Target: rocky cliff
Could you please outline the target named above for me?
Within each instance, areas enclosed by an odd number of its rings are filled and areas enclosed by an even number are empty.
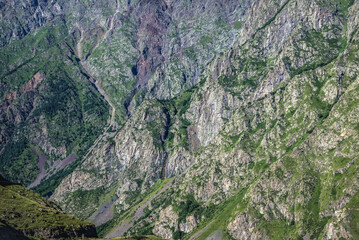
[[[17,161],[1,161],[3,172],[22,181],[31,173],[33,181],[44,173],[39,189],[47,193],[52,179],[59,184],[51,197],[68,212],[95,222],[101,235],[112,237],[131,234],[154,234],[164,238],[183,239],[295,239],[358,239],[358,126],[359,57],[358,48],[359,2],[355,0],[324,0],[188,1],[165,1],[159,0],[119,1],[80,1],[24,2],[23,10],[16,9],[11,1],[2,4],[2,20],[11,19],[11,11],[20,11],[24,19],[36,9],[25,4],[34,4],[43,11],[42,21],[34,19],[27,24],[19,20],[12,29],[25,28],[20,34],[9,33],[9,29],[3,28],[2,63],[9,68],[3,72],[3,123],[14,125],[15,130],[2,129],[3,149],[0,155]],[[19,130],[28,129],[27,136],[44,136],[35,132],[40,120],[30,125],[31,110],[25,111],[23,105],[42,106],[43,102],[36,100],[38,95],[52,93],[45,86],[62,73],[68,73],[61,77],[78,88],[66,88],[74,94],[63,94],[68,103],[54,105],[55,116],[45,117],[49,110],[39,108],[37,116],[48,129],[59,129],[56,135],[46,134],[42,142],[33,137],[27,141],[23,150],[16,152],[11,144],[19,140]],[[64,162],[72,154],[79,156],[73,165],[60,167],[52,162],[46,170],[34,170],[41,153],[54,161]],[[12,49],[36,45],[45,49],[32,47],[33,55],[26,51],[13,60],[8,52]],[[22,178],[9,170],[26,163],[30,170]],[[73,135],[59,127],[67,116],[73,127]],[[57,67],[60,62],[65,65],[55,74],[41,69],[50,64]],[[39,63],[51,57],[61,60]],[[62,144],[54,145],[53,140],[62,139]],[[41,34],[47,41],[34,40]],[[84,108],[84,101],[90,101],[89,109]],[[41,70],[29,71],[38,65]],[[56,32],[54,26],[64,26]],[[82,132],[88,126],[88,136]],[[93,111],[90,117],[86,111]]]

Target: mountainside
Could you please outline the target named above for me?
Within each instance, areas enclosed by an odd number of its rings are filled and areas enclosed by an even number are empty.
[[[42,193],[49,193],[54,189],[48,184],[39,182],[44,179],[56,186],[62,178],[71,171],[65,169],[70,164],[71,170],[84,158],[88,157],[88,150],[102,138],[110,138],[117,129],[122,127],[134,110],[145,98],[162,99],[170,98],[198,82],[200,73],[215,56],[229,47],[235,39],[235,34],[239,32],[240,21],[246,17],[249,1],[245,1],[239,5],[234,0],[221,3],[212,1],[193,3],[182,1],[175,1],[171,4],[159,1],[1,1],[1,65],[6,67],[1,69],[1,134],[1,171],[10,179],[38,188]],[[22,166],[26,166],[26,171],[19,171]]]
[[[62,212],[62,210],[55,204],[43,198],[39,195],[23,187],[23,186],[12,183],[4,179],[0,176],[0,189],[1,193],[0,198],[1,202],[0,213],[0,239],[33,239],[33,237],[37,239],[45,239],[85,237],[97,237],[96,230],[93,224],[80,220]]]
[[[0,172],[13,181],[18,181],[48,196],[67,212],[95,223],[100,236],[115,237],[127,235],[155,235],[168,239],[359,239],[359,177],[358,173],[359,131],[359,0],[224,0],[170,0],[106,1],[100,0],[0,1],[1,16],[0,39],[1,85],[0,122]]]

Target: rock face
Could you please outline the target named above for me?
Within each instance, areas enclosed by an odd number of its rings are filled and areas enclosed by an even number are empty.
[[[172,239],[173,237],[173,230],[177,231],[178,226],[177,222],[178,218],[177,214],[173,211],[173,207],[169,206],[161,211],[159,214],[159,221],[156,221],[153,231],[154,234],[161,237],[165,239]]]
[[[192,232],[197,226],[197,222],[194,216],[190,216],[186,217],[186,222],[184,223],[180,223],[179,228],[181,232],[188,233]]]
[[[1,70],[3,94],[3,122],[14,125],[16,130],[1,127],[2,155],[18,160],[7,164],[1,159],[2,171],[12,175],[15,163],[34,169],[37,163],[30,151],[11,152],[11,143],[18,140],[20,129],[27,129],[28,136],[46,136],[28,142],[27,148],[40,150],[60,161],[71,154],[76,154],[79,160],[71,167],[59,172],[55,181],[61,181],[50,197],[66,210],[86,220],[107,206],[113,207],[113,214],[103,211],[110,219],[99,227],[100,235],[114,236],[116,227],[126,226],[127,234],[155,234],[163,238],[182,239],[207,238],[218,232],[236,239],[358,239],[358,161],[359,115],[358,92],[359,76],[358,1],[319,0],[195,1],[163,1],[159,0],[119,1],[53,1],[40,9],[55,11],[51,4],[58,4],[58,11],[19,36],[4,37],[1,60],[8,69]],[[36,71],[23,77],[35,64],[27,51],[14,60],[8,57],[11,49],[22,44],[46,46],[60,35],[67,36],[58,40],[56,58],[65,66],[58,71],[69,83],[66,107],[55,106],[56,117],[46,116],[46,110],[23,106],[41,106],[40,95],[47,92],[53,76],[49,70]],[[60,128],[55,135],[35,133],[40,130],[47,134],[67,117],[73,126],[73,135]],[[40,32],[50,26],[65,26],[62,33]],[[40,60],[48,59],[51,47],[33,51],[42,53]],[[55,177],[45,177],[39,188],[49,191],[47,185]],[[31,125],[32,108],[40,120]],[[36,40],[40,34],[48,40],[40,44]],[[2,9],[10,9],[13,3],[7,1]],[[76,131],[85,127],[86,131],[78,136]],[[52,141],[61,137],[61,141],[56,146]],[[107,114],[108,104],[111,108],[111,118]]]
[[[228,229],[231,235],[232,236],[236,239],[269,239],[268,237],[264,237],[256,231],[255,230],[258,224],[259,223],[250,217],[252,216],[245,214],[243,214],[238,216],[228,225]]]

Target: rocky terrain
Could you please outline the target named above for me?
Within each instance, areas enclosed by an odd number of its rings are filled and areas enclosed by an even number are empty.
[[[1,69],[0,138],[0,172],[12,180],[28,185],[57,203],[67,212],[95,223],[100,237],[117,237],[125,235],[155,235],[168,239],[359,239],[359,177],[358,173],[359,121],[359,14],[359,0],[261,0],[225,1],[207,0],[61,1],[23,1],[0,1],[1,64],[6,67]]]

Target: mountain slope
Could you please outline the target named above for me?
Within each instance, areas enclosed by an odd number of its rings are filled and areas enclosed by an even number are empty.
[[[62,238],[89,237],[97,237],[96,230],[92,224],[78,219],[64,213],[62,211],[57,205],[43,198],[39,195],[19,185],[7,181],[0,176],[0,189],[1,193],[0,198],[2,203],[0,208],[1,222],[0,233],[3,238],[1,239],[28,239],[25,235],[31,238],[34,237],[44,239]]]
[[[156,178],[177,176],[169,188],[158,196],[127,233],[134,233],[144,228],[164,238],[183,238],[186,234],[195,232],[197,227],[206,229],[195,237],[202,239],[219,230],[237,239],[295,238],[299,237],[326,238],[334,237],[355,238],[356,228],[355,218],[357,213],[355,207],[349,208],[350,199],[355,202],[358,183],[356,171],[357,161],[357,110],[356,97],[358,77],[357,30],[358,24],[355,12],[358,2],[320,1],[257,1],[251,4],[250,12],[234,47],[211,63],[196,86],[171,100],[160,101],[152,100],[146,101],[132,114],[131,119],[112,141],[103,144],[70,176],[64,180],[52,198],[64,203],[66,210],[87,218],[93,213],[77,207],[75,195],[81,192],[97,197],[92,206],[106,202],[105,196],[113,196],[106,201],[113,207],[113,220],[99,227],[100,233],[115,237],[119,228],[128,222],[126,215],[137,208],[132,202],[135,198],[139,204],[148,193],[149,186],[154,184]],[[145,216],[155,216],[156,221],[150,223]],[[262,10],[266,8],[266,15],[258,17]]]
[[[65,26],[61,23],[43,27],[39,32],[28,35],[23,39],[1,49],[1,56],[2,65],[8,67],[1,69],[2,96],[1,111],[1,170],[8,179],[19,181],[26,185],[32,184],[41,172],[47,173],[40,176],[36,185],[47,176],[48,177],[61,170],[82,156],[103,129],[109,116],[108,108],[94,87],[88,84],[87,76],[76,65],[72,53],[67,44],[68,38],[64,37]],[[40,158],[44,159],[42,164]],[[42,165],[40,170],[38,165]]]
[[[46,20],[57,26],[62,21],[66,27],[60,36],[67,37],[57,45],[61,51],[54,56],[67,57],[65,70],[72,69],[71,81],[82,85],[94,94],[91,100],[99,109],[87,121],[88,132],[95,126],[97,130],[78,138],[61,128],[57,134],[63,137],[62,158],[75,154],[79,157],[69,168],[51,167],[59,172],[55,182],[45,178],[54,174],[49,171],[37,189],[46,194],[55,189],[51,198],[67,212],[94,222],[101,236],[113,237],[137,234],[154,234],[163,238],[184,239],[228,238],[243,239],[358,239],[358,115],[359,67],[358,39],[359,19],[357,13],[359,4],[357,0],[325,0],[187,1],[144,0],[140,1],[109,1],[107,5],[101,1],[54,1],[42,9],[62,9],[62,13]],[[35,177],[37,147],[44,155],[58,151],[56,147],[31,141],[27,149],[12,153],[8,159],[17,159],[0,170],[22,181],[31,174]],[[74,96],[66,103],[67,109],[56,106],[60,115],[67,114],[72,107],[79,116],[87,116],[86,110],[74,108],[89,96],[83,93],[78,102]],[[34,75],[28,75],[29,84],[18,83],[16,93],[33,85],[49,73]],[[23,166],[25,160],[32,169],[20,177],[10,171],[12,165]],[[2,130],[2,136],[7,136],[1,156],[5,154],[10,142],[18,139],[17,135]],[[11,48],[23,40],[14,40],[25,36],[8,35],[4,49]],[[19,81],[24,73],[21,65],[8,75]],[[85,127],[74,120],[69,120],[79,131]],[[54,123],[57,118],[45,118],[45,123]],[[47,29],[43,25],[37,24],[38,29]],[[62,69],[50,76],[61,75]],[[48,139],[57,139],[56,135],[49,135]],[[107,113],[109,104],[112,118]],[[19,57],[18,63],[22,62],[25,57]],[[9,67],[9,59],[3,62]],[[15,120],[3,120],[10,124]],[[45,115],[48,110],[38,111]]]
[[[198,82],[199,76],[207,64],[217,54],[224,51],[230,47],[249,6],[249,1],[245,1],[239,6],[235,1],[217,2],[213,1],[190,3],[184,2],[142,1],[60,1],[1,1],[1,43],[0,60],[3,67],[0,73],[2,91],[1,96],[1,172],[8,178],[14,181],[19,181],[45,194],[51,194],[60,181],[74,169],[83,160],[102,138],[108,139],[123,125],[145,98],[152,98],[164,99],[172,97]],[[26,166],[26,172],[20,171],[20,166]]]

